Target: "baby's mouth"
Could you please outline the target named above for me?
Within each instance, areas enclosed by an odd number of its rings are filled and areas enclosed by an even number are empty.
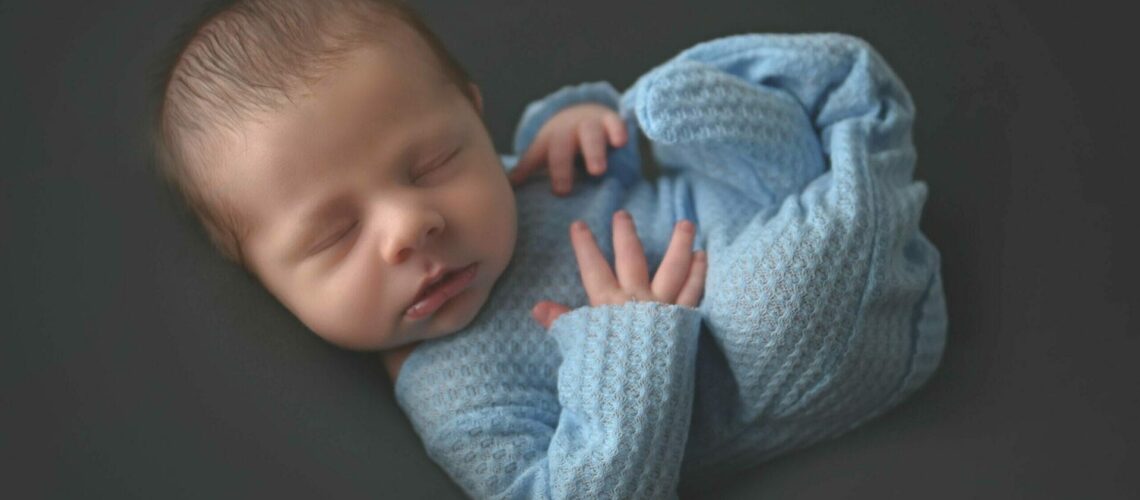
[[[406,315],[413,319],[419,319],[435,311],[451,298],[460,293],[471,283],[477,271],[478,263],[473,263],[463,268],[444,274],[438,281],[427,287],[413,299],[412,304],[406,311]]]
[[[442,285],[452,276],[453,276],[456,271],[452,271],[444,274],[435,282],[425,287],[413,300],[413,304],[420,301]]]

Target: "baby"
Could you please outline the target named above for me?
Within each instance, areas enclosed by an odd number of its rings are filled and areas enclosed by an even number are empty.
[[[343,348],[382,352],[400,403],[433,459],[472,497],[659,498],[706,484],[723,474],[845,432],[893,407],[925,382],[939,363],[947,330],[937,251],[917,230],[926,186],[913,180],[912,100],[900,81],[869,44],[846,35],[740,35],[697,44],[644,75],[622,95],[605,82],[566,87],[526,108],[514,140],[515,155],[497,155],[484,124],[482,93],[419,18],[403,3],[384,0],[250,0],[211,9],[178,40],[162,79],[155,138],[163,174],[184,198],[222,254],[244,268],[316,334]],[[640,138],[646,139],[662,174],[651,181],[641,175]],[[552,186],[527,180],[545,166]]]

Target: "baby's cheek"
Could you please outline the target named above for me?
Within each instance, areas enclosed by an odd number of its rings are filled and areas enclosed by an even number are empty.
[[[332,280],[319,288],[315,288],[306,297],[306,323],[313,331],[326,340],[343,347],[352,348],[365,347],[368,340],[366,333],[375,327],[377,314],[379,310],[369,290],[360,288],[364,284],[360,280],[342,281]]]
[[[329,307],[341,316],[342,328],[346,333],[359,337],[366,337],[374,335],[377,329],[389,323],[385,318],[398,312],[399,304],[393,304],[394,298],[385,298],[382,279],[363,272],[355,275],[334,292],[336,299],[336,306]]]
[[[516,230],[517,220],[515,194],[509,183],[500,178],[488,179],[487,185],[479,191],[480,199],[474,202],[482,209],[474,212],[480,214],[483,218],[482,222],[489,235],[493,233],[494,237],[486,240],[501,243],[513,242]]]

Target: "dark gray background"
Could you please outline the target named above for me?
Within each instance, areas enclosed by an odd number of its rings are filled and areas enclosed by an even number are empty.
[[[505,151],[524,105],[566,84],[605,79],[624,90],[639,74],[693,43],[733,33],[843,31],[874,43],[908,85],[917,103],[918,173],[931,187],[922,228],[941,250],[951,326],[942,368],[910,401],[853,433],[740,474],[711,495],[733,498],[963,498],[1123,498],[1138,495],[1138,339],[1135,316],[1137,267],[1135,168],[1125,142],[1136,135],[1135,82],[1121,68],[1135,64],[1131,19],[1090,0],[1053,8],[1030,2],[597,1],[555,2],[499,1],[417,1],[428,20],[481,84],[494,143]],[[2,0],[0,4],[0,110],[4,160],[0,185],[0,329],[4,339],[0,407],[0,488],[36,497],[170,498],[227,496],[459,498],[461,492],[430,462],[393,400],[388,380],[375,356],[341,351],[318,340],[271,297],[218,257],[152,180],[140,143],[146,63],[199,2],[144,0],[44,2]]]

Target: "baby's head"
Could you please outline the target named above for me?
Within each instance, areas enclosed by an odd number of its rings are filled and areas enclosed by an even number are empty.
[[[242,0],[209,13],[176,41],[160,87],[154,136],[160,171],[186,202],[224,257],[244,268],[316,334],[343,348],[380,351],[452,333],[467,325],[480,310],[512,256],[517,231],[515,196],[484,124],[480,91],[412,11],[394,0]],[[444,273],[440,287],[428,289],[426,305],[418,293],[424,283]]]

